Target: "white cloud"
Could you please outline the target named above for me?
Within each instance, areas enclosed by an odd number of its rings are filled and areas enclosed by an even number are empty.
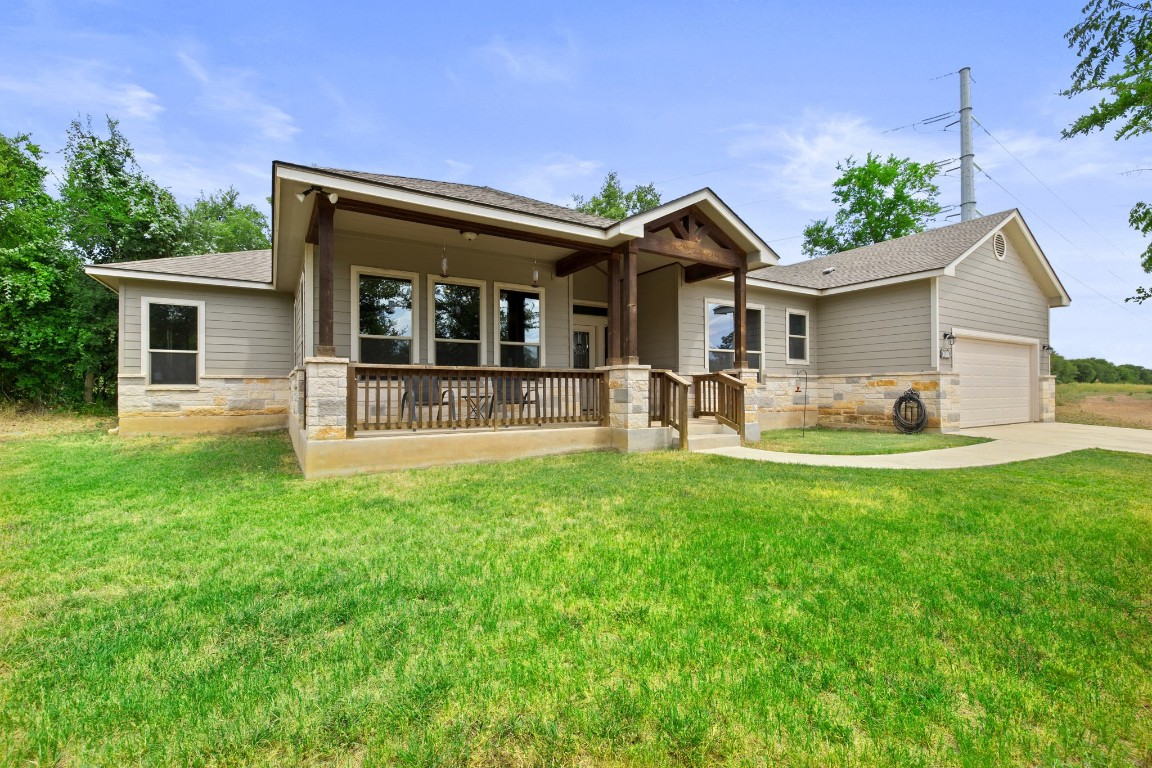
[[[58,66],[50,65],[25,78],[6,76],[0,77],[0,90],[19,95],[25,102],[40,106],[60,106],[81,112],[106,113],[118,118],[123,117],[152,120],[164,109],[156,95],[137,83],[124,81],[117,82],[101,63],[86,61],[61,61]]]
[[[452,159],[446,158],[443,162],[450,168],[445,180],[452,181],[461,181],[466,178],[474,166],[471,164],[457,161]]]
[[[958,154],[953,137],[941,133],[900,135],[882,132],[861,116],[806,112],[797,120],[786,124],[768,125],[740,125],[730,130],[738,135],[728,146],[730,156],[746,160],[767,174],[760,190],[763,194],[789,198],[794,206],[808,213],[827,213],[832,209],[831,194],[832,184],[839,175],[835,165],[850,156],[861,158],[869,152],[885,156],[893,154],[920,162],[941,161]]]
[[[214,111],[254,128],[264,139],[280,143],[289,141],[299,131],[292,116],[259,97],[251,85],[254,74],[243,70],[225,70],[211,72],[188,53],[178,52],[177,57],[186,69],[202,86],[200,98],[204,104]]]
[[[585,160],[566,155],[558,155],[538,164],[523,168],[510,176],[505,188],[516,193],[537,199],[563,204],[570,202],[572,194],[587,187],[587,181],[599,173],[603,166],[600,161]]]
[[[481,57],[491,65],[501,70],[514,79],[531,83],[545,83],[572,80],[578,64],[578,51],[571,38],[566,38],[562,45],[542,45],[538,43],[512,43],[497,35],[477,50]]]

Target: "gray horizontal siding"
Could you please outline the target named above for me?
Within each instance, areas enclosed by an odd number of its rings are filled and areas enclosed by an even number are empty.
[[[768,373],[788,373],[806,366],[786,364],[786,343],[785,330],[787,309],[806,310],[810,312],[809,367],[816,365],[819,343],[814,331],[820,325],[812,298],[782,293],[750,285],[747,292],[748,305],[760,305],[763,309],[762,370]],[[731,303],[734,295],[734,283],[720,280],[712,280],[682,286],[679,299],[680,371],[687,374],[700,373],[707,371],[706,354],[705,303],[709,298]]]
[[[1048,301],[1028,270],[1011,238],[1006,238],[1006,252],[1004,261],[997,260],[990,241],[973,253],[958,266],[954,277],[941,277],[938,282],[939,322],[942,332],[954,327],[1038,339],[1042,345],[1049,343],[1049,310]],[[1047,375],[1049,366],[1048,355],[1041,355],[1041,374]],[[942,361],[942,366],[947,370],[951,361]]]
[[[639,276],[637,301],[638,351],[641,363],[660,369],[677,370],[679,365],[679,345],[677,307],[676,298],[680,281],[680,267],[674,264]]]
[[[141,302],[143,297],[204,301],[205,337],[202,344],[205,356],[205,375],[263,376],[285,376],[292,369],[292,297],[285,293],[208,286],[164,285],[125,280],[121,286],[120,351],[122,373],[140,373],[142,357]]]
[[[931,306],[929,281],[916,282],[821,298],[818,305],[819,320],[816,324],[820,351],[818,370],[820,374],[902,372],[932,369]]]

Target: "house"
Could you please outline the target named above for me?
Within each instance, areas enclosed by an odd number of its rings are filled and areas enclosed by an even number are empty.
[[[921,391],[933,430],[1054,418],[1054,381],[1049,374],[1049,307],[1066,306],[1070,299],[1017,210],[789,266],[710,189],[703,189],[619,222],[489,188],[275,162],[273,168],[271,250],[172,258],[88,267],[88,273],[119,294],[119,409],[121,434],[221,431],[287,427],[306,477],[587,450],[641,451],[685,445],[692,416],[715,421],[743,439],[755,439],[761,430],[810,423],[871,427],[890,426],[891,403],[909,386]]]

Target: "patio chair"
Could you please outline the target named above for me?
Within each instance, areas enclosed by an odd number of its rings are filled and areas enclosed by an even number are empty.
[[[403,413],[406,404],[409,412],[409,419],[415,431],[416,415],[416,409],[426,407],[431,409],[434,405],[437,409],[436,421],[441,422],[444,406],[448,405],[449,417],[450,421],[456,421],[456,400],[452,389],[442,388],[440,378],[435,376],[419,375],[406,377],[404,385],[405,389],[401,399],[400,409]]]
[[[533,379],[528,382],[519,377],[494,378],[494,395],[489,410],[489,417],[493,418],[496,408],[506,409],[510,406],[519,408],[519,415],[523,418],[526,408],[533,406],[536,410],[537,421],[539,417],[538,381]]]

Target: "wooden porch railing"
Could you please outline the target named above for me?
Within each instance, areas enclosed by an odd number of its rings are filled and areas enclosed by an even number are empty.
[[[736,430],[742,442],[745,438],[744,409],[745,388],[742,381],[722,372],[703,375],[697,375],[693,377],[695,405],[694,416],[714,415],[718,422]]]
[[[444,429],[555,424],[607,424],[605,373],[583,369],[554,369],[351,364],[348,369],[347,392],[347,430],[350,438],[358,431]]]
[[[689,382],[668,370],[651,370],[649,378],[649,424],[658,423],[662,426],[670,426],[677,430],[679,437],[679,446],[681,450],[688,450],[688,406]]]

